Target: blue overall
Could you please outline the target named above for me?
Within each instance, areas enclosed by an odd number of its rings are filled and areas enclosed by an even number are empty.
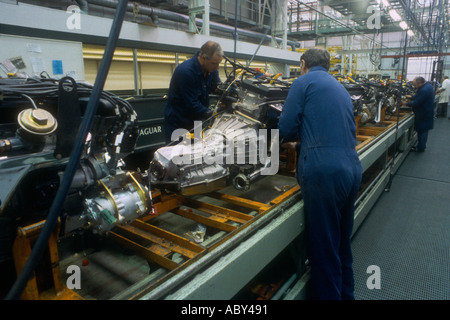
[[[424,151],[426,148],[426,144],[428,136],[428,131],[433,129],[434,123],[434,91],[433,87],[430,83],[426,83],[421,87],[420,87],[416,93],[412,98],[411,102],[407,103],[407,106],[412,107],[415,115],[415,129],[418,135],[418,139],[417,148],[418,151]]]
[[[351,239],[354,216],[354,205],[362,177],[362,167],[356,151],[356,128],[350,95],[342,85],[322,67],[312,67],[309,72],[295,80],[291,87],[280,117],[279,124],[280,137],[285,141],[301,141],[297,145],[298,157],[297,168],[297,178],[303,195],[306,231],[307,255],[311,265],[311,299],[354,299],[354,283],[352,262]]]
[[[206,79],[203,73],[197,58],[198,52],[194,57],[181,63],[175,70],[170,82],[168,97],[165,109],[165,131],[166,143],[171,142],[171,137],[172,133],[175,129],[182,128],[188,130],[192,129],[196,120],[203,120],[209,111],[209,94],[215,90],[220,81],[218,70],[214,72],[207,74]]]

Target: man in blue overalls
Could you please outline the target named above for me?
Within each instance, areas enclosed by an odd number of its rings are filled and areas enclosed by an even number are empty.
[[[292,84],[279,121],[280,136],[284,142],[296,142],[298,158],[297,167],[297,178],[303,195],[306,231],[307,256],[311,266],[311,299],[354,299],[354,283],[352,262],[351,239],[354,217],[354,205],[362,177],[362,167],[356,151],[356,128],[350,95],[346,90],[328,71],[330,64],[330,55],[326,50],[315,48],[306,51],[301,57],[302,67],[302,75]]]
[[[170,83],[167,102],[165,109],[165,131],[166,143],[172,142],[172,134],[174,130],[181,129],[192,130],[195,120],[203,120],[212,115],[212,111],[208,108],[209,104],[209,94],[213,92],[221,81],[220,80],[218,69],[224,55],[221,47],[218,43],[211,41],[207,41],[201,48],[192,58],[180,64],[175,70]],[[175,136],[173,140],[177,140]]]
[[[415,118],[415,129],[418,135],[417,145],[410,150],[424,153],[428,137],[428,131],[434,128],[434,91],[433,86],[429,83],[427,83],[423,77],[416,77],[413,81],[413,86],[417,89],[416,94],[412,97],[412,101],[403,103],[414,110]]]

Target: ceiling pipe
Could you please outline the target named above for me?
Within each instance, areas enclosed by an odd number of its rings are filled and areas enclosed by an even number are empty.
[[[185,15],[165,10],[150,7],[145,5],[139,4],[139,13],[149,16],[155,24],[159,18],[176,22],[189,24],[189,17]],[[269,41],[273,38],[271,36],[251,31],[237,28],[237,32],[239,35],[259,40],[263,39]],[[119,1],[111,0],[88,0],[88,3],[95,5],[116,9]],[[234,27],[213,22],[210,22],[210,28],[222,32],[234,34],[235,30]],[[300,47],[300,42],[288,41],[286,43],[294,49]],[[133,12],[135,5],[129,2],[127,10]],[[284,40],[280,38],[275,38],[278,44]],[[196,19],[197,24],[201,25],[201,19]]]
[[[88,1],[86,0],[76,0],[77,3],[80,8],[80,11],[85,14],[88,14]]]

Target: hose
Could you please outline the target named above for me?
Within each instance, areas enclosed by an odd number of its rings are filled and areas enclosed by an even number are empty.
[[[5,299],[8,300],[16,300],[20,298],[21,294],[25,287],[33,272],[38,265],[47,246],[49,238],[54,230],[72,181],[74,175],[78,167],[80,157],[83,151],[84,143],[92,125],[99,101],[106,79],[111,63],[113,54],[120,32],[126,11],[128,0],[121,0],[117,8],[106,47],[104,56],[100,66],[99,70],[87,108],[85,115],[67,166],[59,188],[51,207],[43,228],[23,269]]]

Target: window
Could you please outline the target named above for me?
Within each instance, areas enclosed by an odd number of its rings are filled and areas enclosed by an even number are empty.
[[[407,80],[412,81],[415,77],[420,76],[424,77],[426,81],[430,81],[433,71],[433,62],[438,60],[438,56],[429,56],[425,57],[409,57],[407,67]]]

